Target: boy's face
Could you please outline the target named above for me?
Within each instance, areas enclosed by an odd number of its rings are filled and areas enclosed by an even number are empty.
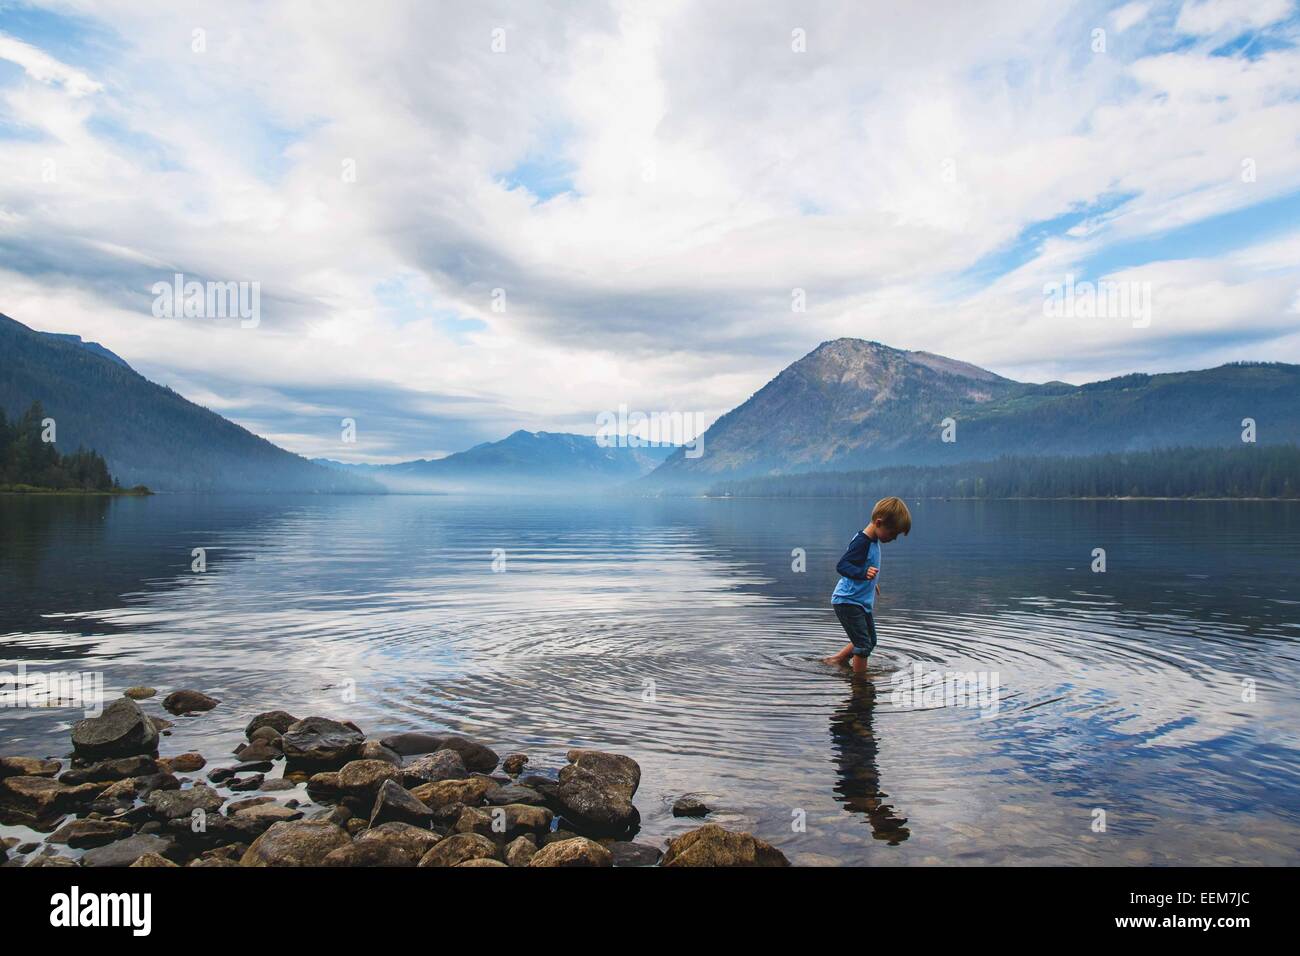
[[[871,522],[874,526],[877,540],[882,543],[892,542],[898,535],[898,531],[889,527],[878,520]]]

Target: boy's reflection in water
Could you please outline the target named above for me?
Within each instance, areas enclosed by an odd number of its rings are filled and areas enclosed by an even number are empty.
[[[851,694],[842,707],[832,715],[830,728],[839,781],[834,790],[847,811],[865,814],[870,824],[874,838],[895,845],[909,838],[911,832],[903,825],[908,821],[895,815],[894,808],[883,801],[888,795],[881,790],[877,760],[878,746],[872,723],[876,694],[875,684],[863,675],[850,678]]]

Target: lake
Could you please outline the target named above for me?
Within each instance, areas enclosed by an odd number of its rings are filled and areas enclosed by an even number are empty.
[[[1300,579],[1296,560],[1300,504],[1276,502],[1076,501],[1034,502],[912,501],[913,534],[884,547],[877,650],[866,682],[819,662],[846,642],[829,605],[838,557],[868,517],[869,504],[845,500],[191,496],[116,499],[0,496],[0,670],[101,672],[107,693],[146,683],[162,693],[191,686],[223,700],[211,713],[177,720],[163,755],[194,749],[222,764],[254,712],[275,709],[355,720],[366,732],[450,728],[531,756],[530,768],[558,768],[571,745],[628,753],[642,765],[640,840],[657,843],[700,822],[671,816],[672,801],[691,792],[718,809],[709,819],[755,833],[803,864],[1300,864]],[[0,753],[65,757],[77,708],[0,708]],[[205,548],[206,571],[192,571],[193,548]]]

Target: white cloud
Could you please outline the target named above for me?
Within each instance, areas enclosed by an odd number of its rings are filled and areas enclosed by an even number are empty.
[[[1179,31],[1190,34],[1210,35],[1226,29],[1241,30],[1262,28],[1285,18],[1292,12],[1293,0],[1190,0],[1181,7],[1176,26]]]
[[[59,84],[70,96],[79,97],[98,92],[103,89],[102,85],[83,73],[64,64],[40,50],[13,37],[0,32],[0,59],[11,61],[23,68],[26,74],[36,80],[48,84]]]
[[[1099,56],[1090,50],[1093,12],[1051,4],[952,5],[923,21],[894,4],[818,6],[779,3],[530,5],[380,4],[361,31],[352,12],[309,3],[158,5],[82,3],[72,9],[115,28],[123,46],[94,97],[65,95],[86,83],[42,65],[0,91],[3,114],[40,136],[6,142],[0,157],[0,264],[6,268],[3,311],[26,323],[95,338],[160,379],[191,390],[236,419],[310,449],[314,413],[324,436],[350,402],[392,420],[358,456],[413,456],[502,435],[515,427],[593,431],[596,410],[629,406],[722,414],[823,339],[854,334],[994,366],[1000,372],[1083,380],[1105,372],[1198,363],[1218,354],[1207,333],[1268,335],[1279,270],[1244,256],[1201,261],[1204,281],[1178,267],[1143,266],[1171,291],[1150,335],[1100,323],[1065,330],[1041,322],[1041,284],[1117,241],[1135,241],[1300,189],[1300,54],[1284,48],[1250,59],[1209,56],[1210,41],[1159,53],[1172,11],[1131,2],[1108,19],[1126,39]],[[148,286],[171,274],[262,283],[264,324],[257,330],[151,317]],[[955,277],[1035,224],[1116,193],[1134,198],[1050,241],[1020,269],[982,287],[961,288]],[[574,190],[544,202],[499,180],[527,158],[569,168]],[[1183,7],[1190,33],[1216,32],[1242,15]],[[1269,346],[1269,357],[1300,359],[1294,336]],[[505,28],[507,52],[492,53],[491,29]],[[808,311],[791,312],[792,288],[806,290]],[[195,23],[206,29],[206,53],[190,48]],[[807,53],[790,49],[795,27],[806,30]],[[1255,161],[1257,181],[1241,182],[1242,159]],[[493,289],[505,289],[507,310],[493,311]],[[356,182],[344,181],[343,161],[355,161]]]
[[[1143,2],[1131,2],[1113,11],[1111,15],[1115,29],[1121,33],[1125,32],[1133,26],[1145,19],[1150,11],[1151,4]]]

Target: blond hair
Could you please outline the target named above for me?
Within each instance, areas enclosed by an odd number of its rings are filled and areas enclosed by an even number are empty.
[[[891,496],[882,499],[875,504],[872,513],[872,520],[898,533],[906,535],[911,531],[911,518],[910,513],[905,504],[900,498]]]

